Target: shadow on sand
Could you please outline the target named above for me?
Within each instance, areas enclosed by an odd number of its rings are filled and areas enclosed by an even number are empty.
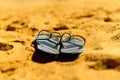
[[[32,57],[32,61],[45,64],[46,63],[53,62],[54,61],[65,62],[69,62],[73,61],[77,59],[79,55],[78,54],[74,55],[76,54],[63,54],[55,55],[47,53],[45,53],[39,50],[35,50],[35,51]]]

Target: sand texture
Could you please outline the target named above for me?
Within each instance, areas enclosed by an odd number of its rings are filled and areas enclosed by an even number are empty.
[[[0,0],[0,80],[120,80],[120,0]],[[49,30],[51,32],[56,31],[61,33],[68,32],[74,35],[78,34],[86,38],[86,44],[84,47],[84,52],[76,59],[72,61],[63,61],[59,60],[57,61],[48,57],[43,55],[41,56],[35,53],[35,49],[30,45],[34,41],[37,34],[42,29]]]

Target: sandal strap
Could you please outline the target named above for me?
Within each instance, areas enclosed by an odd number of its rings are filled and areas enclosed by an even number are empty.
[[[50,34],[50,38],[52,38],[53,34],[58,34],[61,38],[61,34],[58,32],[53,32]],[[56,35],[56,37],[57,37],[57,36]]]
[[[46,32],[50,33],[50,31],[46,30],[42,30],[37,34],[41,34],[41,32]]]
[[[69,36],[68,42],[70,40],[71,36],[70,34],[65,32],[65,33],[62,34],[60,42],[61,41],[62,41],[65,34],[68,34]]]
[[[41,35],[41,32],[46,32],[50,34],[51,33],[47,30],[41,30],[37,35],[37,40],[39,40],[38,37],[40,33]],[[44,39],[43,38],[43,40],[44,40]]]
[[[86,43],[86,39],[82,36],[78,35],[72,35],[74,39],[75,36],[80,37],[83,41],[83,47]]]
[[[79,35],[72,35],[72,36],[68,33],[63,33],[62,37],[61,35],[61,40],[62,41],[62,40],[64,35],[67,34],[71,37],[68,38],[68,41],[63,41],[63,42],[69,42],[67,43],[73,44],[80,47],[84,46],[86,42],[85,38]],[[75,37],[75,36],[80,37],[82,39],[83,43],[83,45],[81,46],[78,44],[77,44],[70,42],[71,39]],[[61,44],[60,43],[61,47],[61,48],[65,46],[62,44],[62,43],[61,41]],[[75,39],[77,39],[76,37]],[[78,38],[78,40],[79,40],[79,39]]]
[[[52,34],[58,34],[61,38],[61,34],[58,32],[54,32],[50,33],[48,30],[41,30],[38,34],[38,35],[42,32],[47,32],[51,34],[47,34],[49,35],[49,38],[45,39],[41,39],[37,38],[36,40],[47,40],[55,44],[57,44],[55,42],[50,39],[52,39],[54,35]],[[56,35],[55,37],[57,37]],[[59,42],[60,42],[60,41],[59,40]],[[59,43],[58,42],[58,44],[59,44]]]
[[[63,38],[65,34],[66,34],[70,35],[69,36],[68,42],[70,40],[71,36],[69,33],[65,33],[67,32],[63,33],[61,37],[60,38],[60,47],[59,51],[60,53],[63,46],[64,48],[64,45],[62,43]]]

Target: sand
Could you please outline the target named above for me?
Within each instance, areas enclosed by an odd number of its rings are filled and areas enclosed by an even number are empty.
[[[0,80],[120,80],[120,0],[0,0]],[[84,37],[87,41],[82,54],[76,59],[72,61],[57,61],[52,59],[48,59],[47,56],[41,56],[35,55],[35,49],[30,44],[34,41],[37,34],[41,29],[45,29],[51,31],[51,32],[56,31],[61,33],[68,32],[71,34],[78,34]]]

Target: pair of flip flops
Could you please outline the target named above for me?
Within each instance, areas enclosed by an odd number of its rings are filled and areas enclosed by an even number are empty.
[[[73,54],[73,55],[82,53],[83,52],[83,48],[85,44],[86,41],[85,38],[79,35],[74,35],[72,36],[68,33],[64,33],[61,35],[60,33],[56,32],[54,32],[50,33],[49,31],[45,30],[41,30],[38,34],[35,40],[36,44],[36,48],[41,51],[48,54],[56,55],[67,54],[65,55]]]

